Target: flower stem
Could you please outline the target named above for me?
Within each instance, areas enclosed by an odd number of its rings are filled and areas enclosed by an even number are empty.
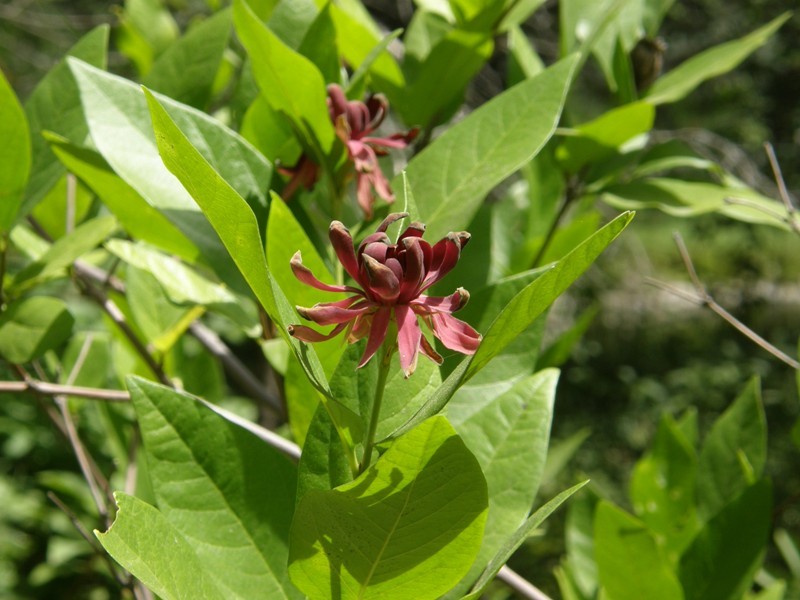
[[[379,364],[378,373],[378,377],[375,390],[375,394],[371,409],[370,421],[365,442],[364,451],[359,470],[359,474],[364,472],[370,465],[383,397],[386,383],[391,362],[391,357],[395,348],[394,344],[385,343],[382,352],[382,358]]]

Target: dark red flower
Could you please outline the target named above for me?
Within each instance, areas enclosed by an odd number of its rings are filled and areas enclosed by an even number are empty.
[[[418,316],[446,348],[466,354],[474,354],[482,338],[471,326],[451,315],[467,303],[470,294],[460,287],[449,297],[431,297],[422,293],[455,267],[463,248],[471,238],[467,232],[451,233],[432,246],[421,238],[425,228],[422,223],[412,223],[399,237],[397,243],[392,243],[386,233],[388,226],[397,220],[407,217],[407,213],[389,214],[374,233],[369,235],[355,248],[351,235],[341,222],[335,221],[330,226],[329,237],[340,262],[359,287],[326,284],[318,280],[302,263],[300,252],[296,253],[291,261],[291,268],[299,280],[320,290],[352,294],[343,300],[318,304],[310,308],[296,307],[301,316],[320,325],[336,325],[330,333],[324,334],[306,326],[294,325],[289,328],[291,335],[306,342],[324,341],[344,332],[351,343],[367,337],[367,346],[358,366],[366,364],[382,345],[392,322],[396,325],[400,364],[407,378],[415,369],[419,351],[440,365],[443,360],[421,332]]]
[[[383,123],[389,105],[381,94],[370,96],[366,102],[356,101],[348,101],[341,87],[335,84],[330,84],[327,89],[328,93],[327,103],[330,117],[337,135],[346,147],[349,159],[355,168],[357,199],[367,218],[371,218],[374,201],[373,188],[379,197],[390,203],[395,199],[387,180],[378,163],[378,157],[386,155],[388,149],[403,149],[417,134],[416,128],[405,134],[396,133],[386,137],[375,137],[370,135]],[[292,176],[283,193],[284,198],[290,198],[300,184],[309,190],[319,177],[319,167],[304,154],[294,167],[280,169],[283,173]]]

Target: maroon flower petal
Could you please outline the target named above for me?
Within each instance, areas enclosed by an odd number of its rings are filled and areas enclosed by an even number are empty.
[[[329,84],[327,87],[328,100],[330,105],[331,119],[333,121],[338,117],[345,114],[347,110],[347,99],[343,91],[339,85],[335,84]]]
[[[420,291],[423,291],[444,277],[448,272],[454,268],[460,257],[461,244],[457,234],[451,233],[435,244],[432,249],[431,263]]]
[[[313,275],[312,271],[302,264],[302,259],[301,252],[297,251],[290,261],[290,265],[293,273],[302,283],[323,291],[338,292],[349,292],[362,293],[357,289],[349,286],[335,285],[329,285],[319,280]]]
[[[404,248],[403,256],[405,260],[404,275],[401,283],[400,296],[400,302],[407,302],[418,296],[419,292],[419,288],[425,275],[424,262],[424,255],[420,243],[419,238],[413,237],[409,237],[402,240],[399,244]]]
[[[395,318],[398,330],[398,349],[400,364],[406,378],[410,376],[416,368],[417,360],[422,334],[415,314],[408,305],[395,305]]]
[[[402,139],[387,137],[362,137],[360,141],[370,145],[373,149],[384,148],[388,148],[401,149],[407,146],[406,140]]]
[[[465,354],[474,354],[478,347],[482,338],[480,334],[473,329],[470,325],[446,313],[434,313],[429,317],[433,329],[434,335],[449,349]]]
[[[433,297],[424,295],[420,295],[409,303],[418,315],[427,315],[435,313],[445,313],[449,314],[458,311],[466,305],[469,299],[469,294],[464,288],[458,288],[454,294],[446,297]]]
[[[391,315],[391,308],[387,306],[378,309],[373,315],[369,332],[369,336],[365,350],[358,365],[359,368],[364,366],[368,362],[381,346],[385,339]]]
[[[433,347],[423,334],[420,339],[420,351],[426,356],[440,366],[443,362],[443,358]]]
[[[410,237],[421,238],[425,231],[426,227],[423,223],[417,222],[412,222],[401,234],[398,239],[398,243],[404,239]]]
[[[376,232],[386,232],[389,226],[398,221],[408,217],[410,215],[406,212],[399,212],[397,213],[390,213],[380,224],[376,230]],[[423,228],[424,231],[424,225]]]
[[[357,176],[357,202],[364,212],[366,220],[372,219],[373,211],[372,206],[374,203],[374,199],[372,195],[369,177],[366,173],[359,172]]]
[[[361,283],[358,276],[358,268],[353,241],[351,235],[346,227],[340,221],[333,221],[330,226],[329,233],[329,238],[339,260],[349,275],[356,281]]]
[[[347,302],[353,303],[353,300],[362,300],[358,297],[353,298],[333,303],[320,303],[310,308],[296,307],[299,314],[304,318],[323,326],[327,325],[345,323],[353,320],[360,315],[370,310],[371,306],[370,302],[364,301],[358,302],[351,307],[348,306]]]
[[[378,195],[381,198],[388,203],[394,202],[394,195],[391,190],[387,179],[376,162],[376,169],[368,175],[369,179]]]
[[[386,114],[388,106],[388,102],[383,94],[374,94],[367,99],[366,104],[370,117],[370,120],[366,128],[365,133],[368,133],[378,128],[382,122]]]
[[[288,330],[289,334],[297,339],[306,342],[319,342],[326,341],[331,339],[340,333],[346,328],[347,324],[339,324],[328,334],[323,334],[309,327],[301,325],[289,325]]]
[[[366,254],[361,255],[362,264],[364,265],[369,284],[368,292],[376,296],[381,300],[386,301],[391,301],[396,300],[400,292],[400,283],[393,270]]]

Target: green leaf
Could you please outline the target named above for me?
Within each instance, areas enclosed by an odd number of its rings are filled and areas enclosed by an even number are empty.
[[[532,77],[538,74],[544,70],[545,66],[542,60],[538,55],[524,32],[517,25],[508,30],[508,48],[509,52],[507,69],[508,73],[507,77],[508,85],[514,85],[524,80]]]
[[[67,340],[71,334],[74,320],[65,303],[60,299],[44,296],[35,296],[11,302],[0,317],[0,357],[13,364],[22,364],[40,357],[47,351],[58,346]]]
[[[116,491],[114,497],[118,507],[116,518],[111,527],[104,533],[95,530],[95,535],[106,550],[116,561],[143,583],[153,592],[165,600],[177,600],[183,598],[224,599],[229,597],[222,593],[196,555],[193,543],[181,534],[160,511],[138,498]]]
[[[751,588],[753,578],[763,559],[771,525],[772,503],[771,486],[766,480],[762,480],[748,488],[716,514],[699,533],[681,558],[680,567],[680,577],[688,600],[723,600],[739,598]]]
[[[731,218],[749,223],[772,225],[788,230],[790,226],[783,221],[786,217],[785,209],[781,203],[761,195],[753,190],[735,182],[730,185],[665,178],[653,177],[626,184],[611,185],[603,189],[602,200],[612,206],[623,210],[655,208],[673,216],[688,217],[713,212],[718,212]],[[747,205],[728,202],[728,199],[740,199]],[[794,220],[800,227],[800,217],[794,216]]]
[[[109,165],[97,152],[73,145],[63,138],[46,131],[44,135],[54,153],[67,169],[78,177],[98,195],[103,203],[117,218],[121,226],[135,238],[155,245],[190,262],[196,262],[199,257],[199,250],[187,237],[160,212],[151,206],[129,185],[113,172]]]
[[[548,346],[545,350],[541,352],[536,364],[537,368],[541,369],[549,367],[559,367],[568,361],[571,355],[573,350],[593,322],[599,311],[599,305],[596,304],[591,306],[578,315],[573,325]]]
[[[679,556],[696,532],[697,526],[694,494],[697,457],[694,449],[682,433],[674,420],[666,413],[662,418],[651,450],[635,464],[630,484],[630,496],[635,514],[657,535],[662,536],[669,560],[676,564]]]
[[[297,500],[298,504],[310,490],[328,490],[350,482],[353,478],[350,462],[345,452],[345,447],[325,407],[319,403],[306,434],[302,452],[298,467],[298,479]]]
[[[490,33],[453,29],[430,51],[413,79],[407,74],[408,86],[400,102],[396,101],[393,105],[407,124],[429,129],[441,123],[453,113],[462,102],[465,87],[492,54],[493,42]],[[413,186],[417,187],[416,182],[412,179]],[[456,63],[459,68],[452,68]]]
[[[310,149],[318,149],[324,157],[330,154],[334,141],[334,130],[327,110],[325,81],[316,66],[306,58],[287,46],[259,20],[245,0],[236,0],[233,7],[236,30],[251,59],[256,80],[266,99],[277,112],[284,113],[293,123]]]
[[[326,396],[330,397],[326,375],[313,348],[289,336],[287,328],[296,318],[296,314],[267,267],[259,227],[251,207],[213,168],[189,141],[154,96],[146,91],[159,151],[167,168],[176,176],[199,206],[219,236],[258,300],[275,323],[280,333],[289,344],[315,387]],[[281,202],[278,197],[274,201]]]
[[[263,155],[273,162],[279,162],[289,165],[295,164],[302,153],[302,150],[292,129],[290,122],[272,108],[264,94],[259,94],[248,108],[243,118],[241,129],[241,135],[261,151]]]
[[[45,130],[52,131],[77,144],[83,144],[89,133],[81,107],[80,91],[64,59],[54,67],[37,86],[25,104],[25,108],[31,134],[31,148],[32,156],[31,175],[20,212],[21,217],[27,215],[30,211],[56,183],[65,172],[63,167],[50,150],[45,140],[40,134]],[[109,32],[109,25],[101,25],[85,35],[67,54],[104,70],[106,63],[106,54]]]
[[[94,144],[116,173],[140,194],[149,204],[162,212],[197,246],[220,277],[239,292],[244,287],[224,247],[190,195],[167,169],[159,156],[146,100],[140,88],[127,80],[98,71],[79,61],[70,60],[70,65],[81,90],[81,97]],[[216,120],[196,110],[163,98],[162,102],[171,119],[177,122],[195,146],[202,149],[202,155],[241,196],[247,198],[263,223],[266,217],[266,190],[271,174],[271,166],[248,144]]]
[[[571,502],[567,514],[565,524],[564,542],[567,554],[566,561],[561,562],[569,571],[575,587],[580,590],[583,598],[595,598],[598,586],[598,580],[597,565],[594,558],[595,548],[593,533],[594,529],[594,517],[599,499],[593,494],[587,493]]]
[[[547,309],[552,302],[571,285],[628,224],[635,213],[624,213],[601,229],[539,277],[522,289],[502,310],[486,333],[475,355],[465,358],[451,373],[410,420],[392,434],[392,438],[404,433],[425,419],[441,411],[456,391],[467,381],[498,356]],[[530,366],[535,366],[535,359]]]
[[[519,1],[507,3],[507,10],[503,16],[498,28],[499,32],[510,31],[519,26],[525,21],[543,4],[545,0],[517,0]]]
[[[570,136],[565,137],[563,144],[557,149],[556,156],[570,173],[574,173],[587,163],[595,162],[612,155],[621,146],[636,136],[646,133],[652,129],[655,116],[655,107],[647,102],[636,102],[608,111],[596,119],[576,127]]]
[[[182,37],[170,45],[156,61],[147,75],[142,81],[147,87],[170,97],[176,101],[202,109],[208,104],[213,84],[229,39],[232,25],[231,11],[227,9],[217,13],[193,27]]]
[[[463,576],[477,553],[485,524],[487,500],[486,486],[478,463],[443,417],[434,417],[396,441],[378,461],[353,482],[329,491],[311,490],[300,502],[292,525],[289,573],[296,585],[312,598],[370,599],[435,598],[445,592]]]
[[[645,96],[646,101],[654,105],[678,101],[685,97],[704,81],[732,70],[769,39],[791,16],[791,12],[786,12],[765,25],[742,38],[719,45],[694,56],[656,80]]]
[[[472,588],[470,593],[461,600],[478,600],[483,592],[503,566],[532,533],[538,527],[564,502],[585,485],[589,481],[584,481],[560,493],[530,515],[520,527],[507,540],[503,546],[491,560],[476,583]]]
[[[609,597],[618,600],[683,600],[684,594],[681,585],[662,553],[653,535],[642,522],[607,501],[601,501],[597,507],[595,515],[594,543],[600,583]]]
[[[355,99],[361,98],[365,92],[367,76],[374,63],[386,52],[390,43],[399,37],[402,33],[403,29],[396,29],[381,39],[360,63],[348,81],[345,91],[348,98]]]
[[[467,380],[485,366],[510,343],[587,269],[632,220],[634,213],[624,213],[605,226],[577,247],[545,273],[532,282],[511,300],[491,325],[472,360],[465,375]]]
[[[150,475],[159,509],[174,528],[189,540],[204,570],[228,598],[301,598],[288,580],[286,572],[289,526],[294,506],[297,471],[286,457],[251,433],[219,416],[206,405],[189,395],[137,378],[129,378],[128,385],[141,430]]]
[[[699,458],[697,470],[697,497],[698,511],[701,517],[710,518],[749,485],[761,477],[766,460],[767,442],[766,420],[760,394],[760,383],[754,378],[725,412],[717,419],[705,440]]]
[[[44,280],[70,266],[76,260],[99,245],[116,230],[117,226],[116,220],[113,216],[107,215],[92,219],[83,223],[65,236],[55,241],[49,249],[34,262],[18,273],[13,280],[13,286],[17,288],[27,287],[38,281]]]
[[[21,205],[31,166],[31,143],[26,116],[13,90],[4,75],[0,71],[0,137],[3,141],[0,151],[0,234],[6,234],[13,224]]]
[[[193,269],[172,257],[161,253],[140,242],[131,242],[115,239],[107,242],[105,248],[125,262],[154,276],[173,302],[177,304],[190,304],[211,305],[237,302],[236,296],[223,286],[208,279]]]
[[[525,520],[534,502],[543,473],[547,452],[558,371],[552,369],[539,372],[522,380],[509,390],[492,398],[490,393],[480,402],[459,402],[458,395],[447,406],[447,417],[467,446],[477,459],[486,478],[489,495],[489,510],[484,538],[479,554],[469,573],[453,591],[463,593],[476,580],[490,559],[498,552],[505,542]]]
[[[577,60],[574,56],[556,64],[538,75],[510,89],[482,106],[465,119],[449,129],[410,161],[406,170],[409,183],[418,195],[425,189],[425,197],[418,198],[422,221],[426,223],[429,237],[437,239],[467,226],[485,197],[492,189],[533,157],[551,136],[559,119],[564,99]],[[401,187],[401,179],[399,175],[391,182],[394,189]]]
[[[308,28],[298,49],[299,53],[308,58],[317,66],[325,82],[332,83],[338,83],[341,78],[341,68],[336,37],[336,30],[331,15],[330,3],[326,2]]]

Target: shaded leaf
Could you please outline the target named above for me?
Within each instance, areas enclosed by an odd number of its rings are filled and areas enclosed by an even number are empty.
[[[395,442],[377,462],[353,482],[329,491],[310,491],[300,502],[293,524],[289,572],[295,584],[311,597],[404,599],[411,598],[436,598],[450,588],[467,570],[479,548],[486,516],[487,497],[485,483],[478,463],[443,416],[427,421]]]
[[[137,378],[129,378],[128,385],[141,430],[150,474],[159,509],[178,532],[191,541],[192,547],[203,567],[227,598],[247,599],[262,596],[273,598],[297,598],[301,597],[288,580],[285,567],[288,553],[288,530],[294,507],[296,469],[286,457],[251,433],[223,418],[189,395]]]
[[[11,302],[0,316],[0,356],[12,364],[22,364],[40,357],[47,351],[56,347],[67,340],[71,334],[74,320],[65,303],[61,299],[45,296],[34,296]]]
[[[0,234],[7,233],[15,220],[22,201],[29,174],[31,162],[31,143],[26,116],[13,90],[4,75],[0,71],[0,139],[4,140],[0,148]]]

